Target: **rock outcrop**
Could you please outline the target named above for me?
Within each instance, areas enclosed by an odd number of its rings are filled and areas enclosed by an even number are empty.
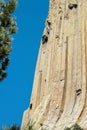
[[[42,126],[43,127],[49,130],[63,130],[66,126],[69,127],[76,123],[77,122],[82,128],[87,129],[87,0],[50,0],[50,4],[48,16],[46,22],[44,31],[41,42],[36,69],[34,80],[34,82],[31,99],[30,106],[24,113],[22,124],[22,129],[24,128],[29,120],[30,119],[34,120],[35,124],[36,130],[40,130]]]

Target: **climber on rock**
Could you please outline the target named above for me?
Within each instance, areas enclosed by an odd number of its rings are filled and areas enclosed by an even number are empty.
[[[45,35],[43,35],[42,38],[42,44],[44,44],[48,42],[48,37]]]
[[[50,34],[51,28],[51,21],[50,23],[47,19],[47,24],[46,31],[47,29],[47,34]]]
[[[77,89],[76,92],[77,96],[80,95],[82,90],[81,89]]]
[[[32,108],[32,102],[30,105],[30,111]]]
[[[78,5],[76,0],[72,0],[72,2],[71,0],[68,6],[68,8],[72,10],[74,7],[75,9],[79,6]]]
[[[46,29],[47,30],[47,34],[50,34],[50,31],[51,29],[48,25]]]
[[[51,26],[51,21],[50,23],[47,19],[47,22],[48,26]]]

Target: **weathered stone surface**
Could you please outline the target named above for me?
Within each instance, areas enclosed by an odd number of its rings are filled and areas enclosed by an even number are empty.
[[[23,117],[22,126],[22,130],[26,125],[30,118],[36,122],[35,126],[36,126],[37,130],[40,130],[42,126],[39,124],[43,124],[43,127],[47,128],[49,130],[63,130],[66,126],[70,126],[76,123],[77,122],[80,126],[86,130],[87,130],[87,35],[87,0],[50,0],[50,4],[48,16],[45,27],[44,34],[42,34],[48,37],[48,38],[46,42],[41,41],[40,51],[39,52],[34,81],[33,89],[31,99],[32,109],[28,109],[25,113]]]

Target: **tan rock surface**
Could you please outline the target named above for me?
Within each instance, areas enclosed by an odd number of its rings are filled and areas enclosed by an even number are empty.
[[[29,109],[24,113],[22,124],[22,129],[24,128],[29,120],[30,119],[34,120],[36,122],[35,127],[36,125],[37,130],[40,130],[41,128],[40,124],[43,124],[43,127],[45,127],[49,130],[63,130],[66,126],[70,126],[76,123],[77,122],[80,126],[86,130],[87,130],[87,0],[50,0],[50,5],[49,10],[48,17],[46,21],[45,29],[43,35],[47,35],[48,39],[47,43],[42,44],[42,40],[39,52],[37,64],[35,73],[33,89],[31,99],[32,109],[27,108]],[[51,24],[49,27],[49,23],[47,21],[51,22]],[[48,35],[48,31],[50,31],[49,33]]]

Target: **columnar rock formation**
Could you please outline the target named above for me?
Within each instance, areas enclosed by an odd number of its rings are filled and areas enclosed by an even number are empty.
[[[48,16],[46,21],[45,28],[41,42],[36,69],[33,88],[31,99],[30,106],[24,113],[22,125],[22,130],[26,125],[30,118],[31,119],[35,121],[36,130],[40,130],[42,126],[43,127],[47,128],[49,130],[62,130],[67,126],[71,126],[77,122],[82,128],[87,129],[87,0],[50,0],[50,4]]]

